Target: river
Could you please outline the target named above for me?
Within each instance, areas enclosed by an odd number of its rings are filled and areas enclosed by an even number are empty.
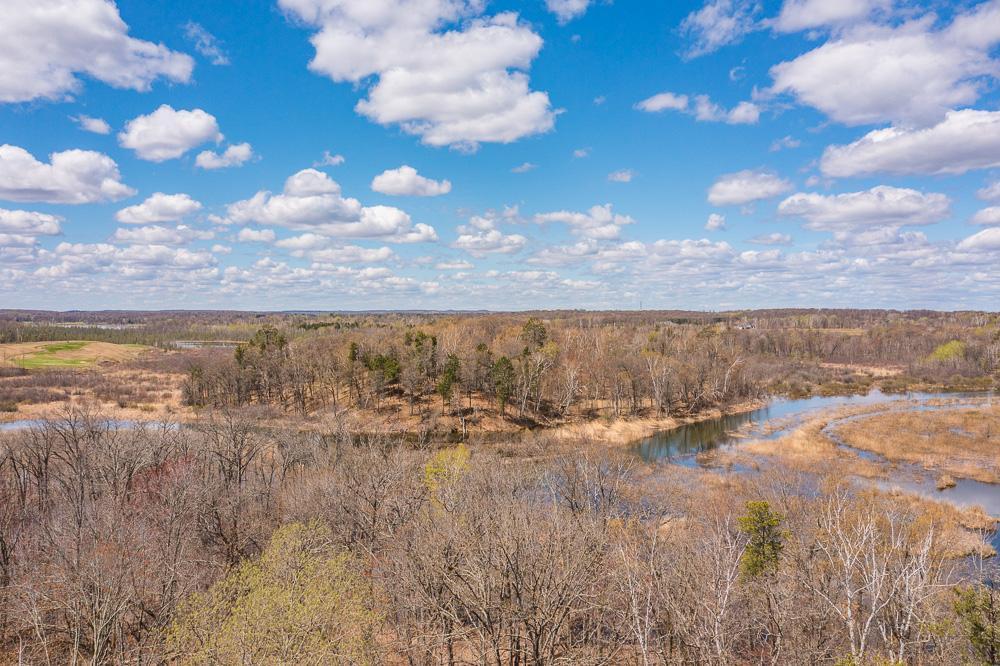
[[[763,408],[739,414],[733,414],[689,424],[658,433],[634,444],[634,452],[647,462],[667,462],[687,466],[699,466],[697,454],[715,449],[739,446],[742,442],[777,439],[800,427],[806,419],[828,408],[886,404],[886,410],[923,411],[977,405],[992,404],[993,392],[961,393],[916,393],[888,394],[875,390],[865,395],[815,397],[800,399],[776,399]],[[960,507],[980,506],[991,515],[1000,517],[1000,485],[956,477],[955,487],[942,490],[936,488],[939,474],[916,465],[900,463],[892,464],[876,454],[854,448],[837,435],[837,426],[852,420],[868,418],[885,412],[877,410],[863,414],[839,418],[829,422],[823,432],[839,446],[865,459],[884,464],[888,477],[876,484],[885,489],[897,489],[948,502]],[[926,403],[940,400],[946,403],[931,405]],[[745,472],[747,468],[738,466],[734,471]],[[912,403],[903,407],[902,402]]]

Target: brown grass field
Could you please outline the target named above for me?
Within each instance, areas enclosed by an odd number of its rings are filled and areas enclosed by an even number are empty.
[[[914,463],[948,475],[991,483],[1000,483],[1000,405],[986,408],[881,414],[845,424],[837,429],[839,434],[853,446],[880,454],[891,461]]]
[[[0,364],[31,369],[66,368],[81,368],[103,363],[113,363],[133,359],[146,352],[149,348],[141,345],[129,345],[90,341],[54,341],[48,342],[14,343],[0,344]]]

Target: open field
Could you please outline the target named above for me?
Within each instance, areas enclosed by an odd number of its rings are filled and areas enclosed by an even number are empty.
[[[187,362],[184,356],[174,352],[166,352],[138,345],[125,345],[90,341],[82,346],[70,343],[26,343],[2,346],[16,349],[20,355],[15,360],[29,359],[29,364],[8,362],[0,365],[0,422],[50,418],[64,412],[68,406],[99,408],[115,419],[133,421],[190,419],[192,410],[184,405],[181,387]]]
[[[135,358],[148,349],[146,346],[134,344],[118,344],[90,341],[52,341],[48,342],[13,343],[0,345],[0,364],[19,367],[30,370],[43,369],[87,368],[104,362],[118,362]]]

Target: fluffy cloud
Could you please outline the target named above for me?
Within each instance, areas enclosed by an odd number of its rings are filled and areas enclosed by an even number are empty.
[[[530,162],[525,162],[521,164],[512,168],[510,173],[521,174],[529,172],[538,168],[538,165]]]
[[[34,0],[30,2],[18,2],[6,5],[0,30],[0,102],[24,102],[36,99],[64,99],[82,88],[76,74],[84,74],[114,87],[146,91],[159,76],[182,83],[189,81],[194,63],[189,56],[172,51],[163,45],[128,37],[128,27],[122,20],[114,3],[107,0]]]
[[[755,16],[760,10],[760,5],[754,0],[709,0],[702,8],[688,15],[681,24],[680,31],[693,42],[685,54],[689,59],[713,52],[724,46],[739,42],[744,36],[755,28]]]
[[[32,211],[0,209],[0,232],[28,236],[47,235],[45,236],[57,235],[61,233],[60,223],[62,218],[52,215]]]
[[[273,243],[276,239],[276,235],[274,231],[270,229],[258,229],[242,228],[237,235],[237,240],[241,242]]]
[[[643,100],[636,104],[636,108],[648,112],[660,112],[666,110],[684,111],[688,109],[689,99],[687,95],[679,94],[671,92],[662,92]]]
[[[695,118],[700,121],[719,122],[724,122],[728,124],[755,124],[759,121],[760,109],[754,103],[744,101],[739,103],[731,109],[727,110],[714,103],[705,95],[696,95],[693,109]]]
[[[959,250],[972,251],[976,252],[981,251],[1000,251],[1000,227],[994,227],[979,232],[961,241],[957,246]]]
[[[632,224],[636,221],[629,216],[613,213],[611,204],[592,207],[586,212],[559,211],[534,215],[534,221],[539,224],[556,223],[566,224],[574,235],[596,240],[605,240],[619,238],[622,226]]]
[[[447,180],[436,181],[420,175],[415,168],[404,165],[396,169],[387,170],[377,176],[372,180],[371,189],[384,194],[396,196],[419,196],[424,197],[437,196],[449,193],[452,187],[451,182]]]
[[[940,123],[924,129],[912,129],[893,127],[873,131],[851,144],[829,146],[822,156],[820,167],[824,174],[833,177],[849,177],[883,172],[901,174],[960,174],[970,170],[1000,166],[1000,112],[966,109],[948,112]]]
[[[839,26],[863,20],[870,16],[875,11],[888,9],[892,4],[892,0],[838,0],[834,2],[827,0],[784,0],[779,16],[772,22],[772,27],[779,32],[794,32],[828,26]]]
[[[294,256],[304,256],[304,253],[329,247],[334,242],[329,237],[311,233],[306,233],[277,241],[275,245],[280,248],[290,250]]]
[[[164,104],[150,114],[138,116],[127,123],[124,130],[118,135],[119,143],[124,147],[134,150],[139,158],[150,161],[159,162],[179,157],[192,148],[207,142],[220,142],[223,138],[215,117],[201,109],[187,110],[175,110],[171,106]]]
[[[583,15],[589,7],[591,0],[546,0],[546,6],[549,11],[556,15],[560,23],[564,24],[575,18]]]
[[[741,205],[777,196],[792,189],[792,184],[772,172],[764,170],[744,170],[739,172],[722,175],[710,188],[708,194],[708,202],[718,206],[735,205]]]
[[[83,130],[93,133],[103,135],[111,134],[111,127],[104,119],[92,117],[85,115],[74,116],[73,119]]]
[[[237,167],[242,165],[251,159],[254,155],[251,144],[245,142],[238,144],[228,146],[224,152],[218,153],[210,150],[206,150],[199,153],[196,158],[195,165],[200,168],[210,170],[232,167]]]
[[[653,113],[668,110],[677,111],[694,116],[698,121],[717,122],[724,122],[728,124],[755,124],[759,121],[760,111],[759,106],[747,101],[741,102],[731,109],[727,110],[714,103],[707,95],[697,95],[691,98],[686,95],[669,92],[662,92],[637,103],[636,108],[640,110]]]
[[[995,77],[1000,69],[1000,63],[990,58],[989,52],[1000,40],[1000,2],[993,0],[981,4],[967,14],[960,14],[944,29],[934,29],[935,16],[929,15],[897,26],[861,25],[793,60],[777,64],[770,70],[774,79],[773,92],[791,94],[801,103],[818,109],[835,121],[850,125],[889,122],[926,125],[938,122],[949,110],[976,102],[984,86],[982,77]]]
[[[1000,226],[1000,206],[993,206],[977,211],[973,216],[971,220],[973,224],[988,226]]]
[[[115,217],[119,222],[127,224],[145,224],[161,222],[176,222],[191,214],[195,213],[202,208],[202,204],[183,193],[169,195],[157,191],[140,204],[127,207],[117,212]]]
[[[196,240],[211,240],[214,236],[213,232],[196,230],[184,225],[172,228],[154,225],[133,228],[118,228],[110,240],[120,243],[134,245],[168,245],[175,246],[188,244]]]
[[[706,230],[711,231],[726,230],[726,220],[725,216],[717,213],[711,213],[709,216],[704,227]]]
[[[108,156],[98,152],[82,150],[69,150],[51,154],[49,163],[41,162],[24,149],[13,145],[0,145],[0,198],[12,201],[78,204],[117,200],[133,195],[135,191],[121,182],[121,177],[116,163]]]
[[[938,222],[950,214],[950,200],[946,195],[937,193],[924,193],[911,189],[886,186],[878,186],[866,191],[829,195],[822,195],[814,193],[797,193],[783,200],[778,207],[778,215],[800,217],[807,221],[806,226],[811,229],[829,231],[846,231],[863,227],[922,225]]]
[[[489,254],[510,254],[523,248],[528,241],[524,236],[517,234],[506,235],[496,228],[495,218],[491,216],[473,216],[467,225],[462,225],[457,228],[459,235],[452,247],[465,250],[475,257],[482,257]]]
[[[249,199],[230,204],[227,209],[227,220],[239,224],[258,224],[283,227],[333,237],[364,238],[378,238],[393,242],[420,242],[437,240],[437,235],[433,228],[425,224],[414,224],[405,212],[397,208],[385,206],[364,207],[357,199],[341,197],[340,185],[316,169],[305,169],[288,178],[281,194],[261,191]]]
[[[316,51],[309,68],[338,82],[374,81],[366,98],[359,101],[355,110],[380,124],[398,124],[405,132],[420,136],[425,144],[473,149],[480,142],[507,143],[552,129],[555,116],[546,93],[530,90],[526,71],[542,46],[542,39],[510,12],[483,17],[484,2],[470,0],[279,0],[279,6],[298,20],[319,29],[310,39]]]

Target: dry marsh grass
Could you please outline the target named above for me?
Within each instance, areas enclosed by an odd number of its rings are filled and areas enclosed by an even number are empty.
[[[972,479],[989,483],[1000,483],[1000,406],[985,407],[979,408],[967,408],[932,411],[891,413],[877,415],[844,424],[837,429],[838,434],[854,447],[877,453],[891,461],[912,463],[956,477]]]
[[[659,432],[672,429],[687,424],[721,417],[722,415],[744,413],[763,407],[766,403],[762,401],[750,401],[740,403],[721,409],[706,410],[690,417],[626,417],[615,419],[595,419],[588,421],[570,423],[551,430],[551,434],[555,439],[565,441],[585,440],[610,446],[626,445],[651,436]]]

